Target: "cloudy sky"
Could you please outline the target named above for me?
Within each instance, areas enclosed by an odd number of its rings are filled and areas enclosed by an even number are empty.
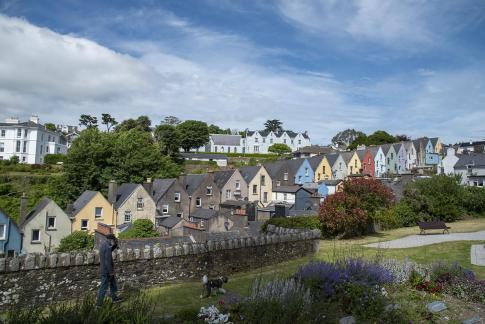
[[[79,115],[110,113],[119,120],[146,114],[157,124],[164,116],[175,115],[182,119],[197,119],[236,129],[260,129],[266,119],[280,119],[286,128],[298,131],[308,130],[314,143],[326,144],[339,129],[354,128],[367,132],[383,129],[393,134],[404,133],[413,136],[441,136],[445,142],[485,138],[485,2],[481,0],[354,0],[350,1],[330,0],[204,0],[126,1],[64,0],[22,1],[0,0],[0,119],[15,115],[24,118],[37,113],[43,122],[77,124]]]

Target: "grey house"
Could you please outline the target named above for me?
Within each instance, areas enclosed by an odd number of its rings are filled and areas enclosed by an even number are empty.
[[[198,209],[211,209],[215,210],[219,209],[220,195],[221,190],[214,181],[214,172],[209,172],[205,174],[194,174],[181,176],[178,180],[187,193],[189,200],[189,205],[188,212],[189,218]]]
[[[485,153],[471,153],[469,154],[463,154],[458,156],[459,158],[454,166],[455,174],[459,174],[461,177],[461,183],[464,185],[484,187],[485,185]]]
[[[220,203],[224,202],[228,200],[242,200],[248,197],[248,187],[246,182],[240,171],[236,169],[231,170],[214,172],[214,180],[220,190]]]
[[[161,221],[159,225],[160,225],[159,229],[161,232],[162,236],[177,237],[183,236],[184,230],[183,232],[183,228],[184,220],[180,217],[175,216],[171,216],[167,218],[165,218]]]
[[[156,220],[157,226],[160,226],[165,219],[173,216],[181,218],[188,217],[189,209],[189,196],[185,190],[176,178],[172,178],[170,179],[155,179],[152,184],[148,188],[155,202],[157,211]]]

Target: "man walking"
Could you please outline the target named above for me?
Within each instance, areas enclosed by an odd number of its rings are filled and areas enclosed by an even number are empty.
[[[112,255],[112,251],[118,248],[118,243],[116,237],[112,234],[108,234],[106,237],[106,241],[102,243],[99,251],[101,283],[99,289],[97,299],[97,305],[100,306],[102,305],[109,285],[110,288],[110,294],[113,302],[117,302],[121,300],[117,295],[117,287],[115,275]]]

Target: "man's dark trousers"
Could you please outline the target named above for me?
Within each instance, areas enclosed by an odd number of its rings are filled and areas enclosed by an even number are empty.
[[[100,305],[102,304],[107,291],[109,285],[110,291],[110,296],[114,302],[117,298],[117,287],[115,275],[103,274],[101,276],[101,282],[97,298],[97,304]]]

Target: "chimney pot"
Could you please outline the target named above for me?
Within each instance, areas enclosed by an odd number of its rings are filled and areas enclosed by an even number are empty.
[[[112,204],[114,204],[116,202],[117,192],[117,184],[115,180],[111,180],[109,181],[108,190],[108,201]]]
[[[28,199],[24,191],[20,199],[20,222],[18,223],[22,223],[24,221],[27,214],[27,211]]]

